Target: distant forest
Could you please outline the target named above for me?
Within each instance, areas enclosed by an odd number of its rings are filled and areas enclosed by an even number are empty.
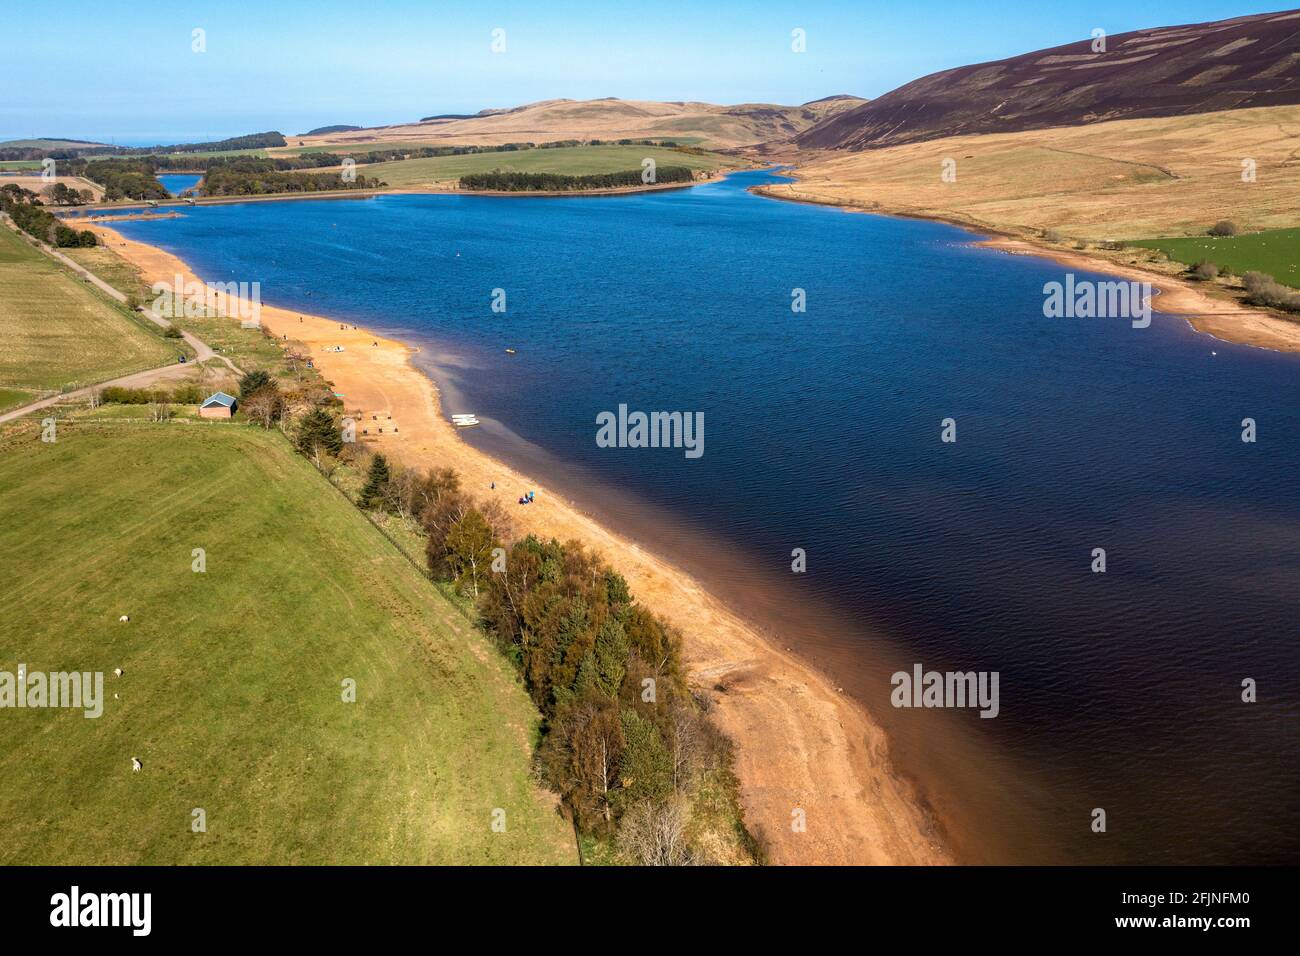
[[[19,161],[52,158],[58,160],[72,160],[80,157],[101,156],[146,156],[157,153],[188,153],[215,152],[284,146],[288,143],[280,132],[265,132],[203,143],[189,143],[143,147],[129,147],[95,144],[54,148],[32,147],[12,147],[0,148],[0,161]]]
[[[362,129],[362,127],[351,125],[332,125],[315,128],[299,136],[306,136],[321,135],[333,133],[356,131]]]
[[[575,191],[612,188],[644,186],[641,169],[615,172],[587,175],[574,175],[497,171],[472,174],[460,177],[460,189],[516,192],[539,191]],[[691,168],[677,166],[661,166],[656,169],[654,184],[691,182],[694,177]]]
[[[379,188],[385,184],[377,178],[357,175],[354,181],[346,181],[340,172],[294,173],[281,171],[277,164],[278,160],[263,159],[252,157],[242,157],[210,162],[202,185],[205,196],[259,195],[274,193],[311,192],[354,189]]]
[[[106,200],[134,199],[141,200],[170,198],[170,194],[156,178],[156,164],[148,157],[136,159],[132,158],[86,159],[82,158],[61,161],[58,166],[59,175],[81,176],[104,187]]]

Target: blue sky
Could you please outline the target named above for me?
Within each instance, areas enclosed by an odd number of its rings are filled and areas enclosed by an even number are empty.
[[[521,3],[298,0],[223,0],[203,3],[64,0],[58,3],[21,3],[5,15],[7,45],[0,65],[0,139],[55,135],[133,143],[192,141],[273,129],[291,134],[329,123],[372,125],[560,97],[798,103],[841,92],[873,97],[926,73],[1087,38],[1095,26],[1112,33],[1285,9],[1229,0],[1134,3],[1130,0],[853,2],[738,0],[536,1]],[[807,31],[807,53],[792,54],[789,35],[796,26]],[[506,51],[496,55],[490,49],[492,29],[505,29]],[[206,30],[206,53],[191,51],[193,29]]]

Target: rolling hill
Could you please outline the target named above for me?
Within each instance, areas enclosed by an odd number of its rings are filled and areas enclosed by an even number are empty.
[[[864,150],[925,141],[945,136],[1023,131],[1123,119],[1164,117],[1300,103],[1300,10],[1256,15],[1208,23],[1147,29],[1106,37],[1104,51],[1094,49],[1093,38],[1002,60],[960,67],[923,77],[856,108],[837,112],[794,138],[799,147],[811,149]]]
[[[413,123],[292,138],[292,146],[382,146],[388,142],[418,143],[432,145],[494,145],[526,141],[539,142],[569,139],[665,138],[708,147],[736,147],[795,136],[828,118],[867,102],[859,97],[836,95],[797,106],[749,103],[728,106],[694,102],[654,102],[610,98],[582,101],[563,99],[546,100],[510,109],[487,109],[469,118],[455,116],[435,117]]]

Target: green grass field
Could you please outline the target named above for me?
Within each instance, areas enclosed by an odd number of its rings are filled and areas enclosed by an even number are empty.
[[[89,141],[84,141],[46,138],[31,138],[0,141],[0,148],[27,148],[50,149],[77,148],[105,145]]]
[[[580,146],[438,157],[359,166],[358,171],[369,177],[377,177],[395,187],[406,187],[458,179],[463,175],[497,170],[582,175],[640,169],[643,158],[650,157],[660,166],[683,166],[693,169],[717,169],[722,159],[714,155],[699,155],[681,152],[670,148],[638,146]]]
[[[0,227],[0,360],[0,388],[39,392],[84,385],[173,362],[177,349],[137,319],[29,245],[9,228]]]
[[[333,153],[342,155],[353,154],[362,154],[374,151],[417,149],[437,144],[428,142],[400,141],[356,143],[317,146],[296,146],[297,138],[288,136],[289,146],[275,148],[275,155],[298,155],[324,153]]]
[[[32,392],[25,390],[0,387],[0,411],[4,411],[10,408],[24,404],[35,397]]]
[[[1203,260],[1209,260],[1222,268],[1227,267],[1239,275],[1248,271],[1257,271],[1269,274],[1280,283],[1300,288],[1300,228],[1270,230],[1230,237],[1189,237],[1133,241],[1127,244],[1160,250],[1171,259],[1191,265]]]
[[[446,599],[279,435],[239,424],[125,421],[90,414],[61,423],[57,443],[40,443],[33,428],[7,438],[0,459],[0,671],[104,671],[105,711],[97,720],[66,709],[0,711],[0,864],[347,863],[572,863],[576,857],[572,832],[533,783],[529,761],[539,718],[510,667],[461,611]],[[206,811],[206,833],[191,832],[195,807]],[[195,547],[206,550],[206,573],[191,570]],[[356,680],[356,702],[342,701],[343,680]],[[505,810],[505,833],[490,826],[496,808]],[[142,760],[143,772],[131,773],[131,757]]]
[[[284,353],[276,341],[257,329],[243,329],[237,321],[214,315],[171,317],[169,304],[164,296],[164,315],[177,326],[196,335],[217,352],[227,357],[243,370],[263,369],[274,374],[283,374]],[[137,298],[142,305],[151,306],[157,298],[137,267],[122,257],[111,246],[98,246],[93,248],[64,250],[69,257],[123,293]],[[221,379],[228,376],[228,370],[222,363],[213,361],[209,367]],[[208,384],[229,389],[234,382],[214,379]],[[310,376],[319,380],[319,373]]]
[[[140,271],[111,248],[103,245],[89,248],[71,248],[60,250],[67,256],[124,294],[135,297],[142,303],[149,303],[155,298],[148,283],[143,280]]]

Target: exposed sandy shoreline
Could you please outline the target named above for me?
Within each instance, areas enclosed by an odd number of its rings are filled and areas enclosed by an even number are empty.
[[[1049,259],[1069,268],[1107,274],[1134,281],[1149,282],[1158,293],[1151,301],[1154,311],[1182,316],[1196,330],[1224,341],[1284,352],[1300,352],[1300,323],[1266,310],[1250,308],[1224,295],[1214,295],[1201,285],[1170,275],[1145,269],[1081,251],[1065,250],[962,220],[884,206],[870,208],[822,198],[813,192],[799,192],[791,188],[798,182],[785,187],[760,186],[750,189],[754,194],[777,200],[838,208],[845,211],[943,222],[989,237],[975,244],[1015,255],[1029,255]]]
[[[496,497],[522,532],[578,540],[603,554],[628,580],[637,598],[680,629],[693,681],[714,699],[713,718],[735,744],[737,772],[747,825],[767,846],[770,861],[779,864],[936,864],[953,862],[911,786],[891,769],[886,735],[861,705],[837,690],[824,675],[759,634],[680,569],[594,521],[535,481],[463,442],[441,412],[437,386],[411,362],[411,347],[329,319],[263,305],[262,324],[277,340],[283,336],[306,345],[320,371],[333,382],[350,412],[359,409],[374,446],[410,466],[450,466],[460,472],[465,487],[480,498]],[[182,260],[158,248],[127,239],[102,224],[91,226],[112,248],[141,269],[148,282],[198,279]],[[519,492],[537,489],[537,502],[525,509],[515,505]],[[806,832],[797,832],[791,825],[796,808],[806,815]],[[333,345],[345,346],[341,353],[323,351]]]
[[[1069,268],[1104,273],[1139,282],[1149,282],[1160,293],[1152,298],[1152,307],[1155,311],[1182,316],[1198,331],[1224,341],[1284,352],[1300,352],[1300,322],[1291,322],[1266,310],[1248,308],[1230,299],[1212,295],[1194,283],[1105,259],[1039,245],[1021,239],[999,236],[983,240],[979,245],[1017,255],[1031,255],[1050,259]]]

